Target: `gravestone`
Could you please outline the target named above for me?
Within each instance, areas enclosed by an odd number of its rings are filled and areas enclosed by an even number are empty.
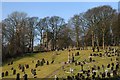
[[[99,53],[99,56],[102,57],[102,53]]]
[[[26,69],[30,68],[29,67],[28,63],[27,65],[26,63]]]
[[[6,71],[5,74],[5,76],[8,76],[8,71]]]
[[[75,55],[75,56],[79,56],[79,52],[78,51]]]
[[[116,70],[120,69],[119,68],[119,63],[117,63],[116,66]]]
[[[15,69],[13,68],[12,66],[11,70]]]
[[[102,67],[104,71],[105,66],[103,64]]]
[[[13,71],[13,75],[15,75],[16,74],[16,70],[14,69]]]
[[[114,67],[112,65],[111,70],[112,72],[114,68]]]
[[[38,64],[36,64],[35,67],[36,69],[38,66]]]
[[[16,80],[20,80],[20,74],[18,72],[17,75]]]
[[[26,73],[24,76],[24,80],[28,80],[27,75]]]
[[[55,63],[54,62],[54,60],[52,60],[51,64]]]
[[[95,79],[95,75],[92,75],[92,79],[94,80]]]
[[[89,55],[92,56],[92,54]]]
[[[25,68],[24,70],[24,66],[22,66],[21,70],[22,68],[22,72],[24,72]]]
[[[2,77],[4,77],[4,72],[2,72]]]
[[[49,61],[48,60],[46,64],[49,65]]]
[[[22,69],[22,67],[20,63],[18,67],[20,69],[18,70]]]
[[[98,66],[98,70],[100,70],[100,66]]]
[[[111,60],[112,62],[112,57]]]
[[[110,68],[110,64],[109,65],[108,63],[107,68]]]
[[[99,47],[97,45],[97,52],[99,52]]]
[[[40,66],[40,61],[38,59],[37,62],[38,66]]]
[[[45,59],[43,57],[42,62],[45,63]]]
[[[114,63],[112,63],[113,68],[114,67]]]
[[[107,76],[110,77],[111,77],[110,72],[107,72]]]
[[[75,62],[75,66],[77,66],[77,62]]]
[[[12,60],[10,64],[11,64],[12,66],[13,62]]]
[[[74,56],[72,56],[72,62],[76,61],[74,60]]]
[[[92,48],[93,52],[95,52],[95,48],[94,47]]]
[[[106,75],[104,71],[102,74],[102,78],[105,78]]]
[[[78,62],[78,65],[81,65],[81,62]]]
[[[83,64],[81,64],[81,69],[83,72]]]
[[[92,58],[90,56],[90,62],[92,62]]]
[[[113,76],[117,76],[117,71],[115,70],[113,70]]]
[[[32,63],[34,63],[34,60],[32,60]]]

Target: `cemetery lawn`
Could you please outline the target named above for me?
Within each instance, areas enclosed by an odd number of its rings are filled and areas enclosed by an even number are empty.
[[[20,77],[22,78],[24,74],[24,72],[22,72],[22,71],[18,69],[18,65],[21,64],[29,64],[29,68],[27,70],[25,67],[25,72],[28,76],[28,78],[33,78],[33,75],[31,73],[31,69],[36,69],[36,74],[37,72],[37,78],[51,78],[55,77],[55,75],[60,78],[65,78],[69,75],[76,75],[79,71],[80,73],[81,67],[82,66],[78,65],[76,67],[74,63],[66,64],[63,63],[68,61],[68,50],[63,50],[65,51],[57,51],[59,52],[55,51],[38,53],[30,54],[25,55],[27,56],[17,58],[13,60],[13,64],[12,65],[8,65],[8,63],[4,64],[2,67],[2,72],[8,71],[8,76],[3,77],[6,78],[16,78],[16,75],[13,75],[13,71],[11,70],[12,66],[15,70],[16,68],[16,73],[20,73]],[[83,69],[86,70],[91,69],[91,67],[95,66],[93,65],[100,66],[101,68],[102,64],[105,65],[105,68],[110,62],[110,65],[113,61],[115,63],[116,56],[110,57],[91,57],[96,61],[94,62],[89,63],[89,59],[89,57],[91,53],[93,54],[92,50],[75,50],[70,52],[70,55],[74,54],[79,51],[80,53],[80,55],[79,56],[75,56],[75,60],[79,61],[81,61],[79,62],[84,61],[88,62],[88,63],[85,64]],[[49,65],[45,65],[47,64],[45,62],[43,66],[37,66],[39,67],[35,68],[35,64],[37,63],[37,60],[41,60],[43,58],[46,60],[44,61],[49,61]],[[74,69],[73,73],[70,73],[70,68]],[[99,74],[101,73],[99,72],[103,72],[103,69],[99,69],[101,70],[96,73]],[[53,57],[54,58],[54,62],[52,65],[51,63]],[[93,52],[96,53],[103,53],[103,51],[99,52]],[[64,66],[64,69],[62,69],[62,66]],[[34,60],[34,63],[31,62]],[[112,57],[112,62],[111,60]],[[108,68],[107,70],[109,70]]]

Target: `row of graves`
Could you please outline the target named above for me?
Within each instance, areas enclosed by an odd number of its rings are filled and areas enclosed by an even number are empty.
[[[35,66],[31,69],[29,64],[19,64],[17,68],[14,68],[14,61],[10,61],[12,62],[8,63],[8,67],[9,66],[12,68],[9,70],[4,71],[6,72],[2,72],[2,74],[1,74],[3,79],[8,76],[11,76],[16,75],[16,80],[20,80],[20,78],[25,78],[23,79],[25,80],[29,80],[27,78],[28,76],[26,72],[26,70],[30,70],[31,74],[32,74],[33,78],[37,78],[37,73],[36,72],[38,71],[36,71],[39,66],[42,66],[52,64],[54,63],[54,60],[50,61],[50,62],[46,60],[43,58],[43,59],[35,61],[36,60],[32,60],[31,63],[32,64]],[[24,74],[19,74],[22,72]],[[12,72],[12,73],[11,74],[11,72]],[[22,76],[23,77],[21,77],[21,76]]]
[[[79,70],[78,73],[76,75],[70,76],[65,77],[69,80],[75,80],[73,79],[78,80],[105,80],[103,79],[108,80],[111,78],[111,80],[114,78],[116,79],[114,80],[120,80],[120,78],[118,74],[118,69],[119,71],[120,65],[118,59],[119,56],[120,58],[120,53],[116,50],[113,49],[109,51],[105,51],[104,53],[91,53],[89,56],[88,60],[79,61],[75,60],[74,56],[75,57],[76,56],[80,56],[80,53],[79,52],[75,53],[75,55],[72,54],[71,58],[70,59],[70,54],[69,52],[68,55],[68,62],[65,62],[65,64],[69,63],[73,63],[75,67],[76,66],[80,66],[81,68],[80,72]],[[104,64],[104,63],[100,66],[94,65],[89,69],[84,69],[84,66],[86,66],[86,64],[90,64],[96,62],[96,59],[95,61],[94,57],[105,58],[110,58],[110,60],[111,62],[107,64]],[[69,71],[71,74],[74,72],[74,68],[72,69],[71,67]],[[63,67],[64,71],[66,71],[65,68],[64,69]],[[68,51],[70,52],[70,50]]]

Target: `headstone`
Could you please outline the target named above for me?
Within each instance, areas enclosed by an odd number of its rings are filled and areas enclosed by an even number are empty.
[[[90,62],[92,62],[92,58],[90,56]]]
[[[111,72],[107,72],[107,76],[110,77],[111,76],[110,73]]]
[[[34,60],[32,60],[32,63],[34,63]]]
[[[117,71],[115,70],[113,70],[113,76],[116,76],[117,75]]]
[[[112,63],[112,66],[114,66],[114,63]]]
[[[92,75],[92,79],[94,80],[95,79],[95,75]]]
[[[97,45],[97,52],[99,52],[99,47]]]
[[[54,62],[54,60],[52,60],[51,64],[55,63]]]
[[[89,55],[92,56],[92,54]]]
[[[77,62],[75,62],[75,66],[77,66]]]
[[[37,61],[38,66],[40,66],[40,60]]]
[[[81,64],[81,69],[83,72],[83,64]]]
[[[26,69],[30,68],[29,67],[28,63],[26,66]]]
[[[102,73],[102,78],[105,78],[106,74],[105,76],[105,72]]]
[[[16,70],[14,69],[13,71],[13,75],[15,75],[16,74]]]
[[[36,69],[38,66],[38,64],[36,64],[35,67]]]
[[[105,66],[103,64],[102,67],[104,71]]]
[[[93,72],[93,75],[96,75],[96,72]]]
[[[5,76],[8,76],[8,71],[6,71],[5,74]]]
[[[13,62],[12,60],[10,64],[11,64],[12,66]]]
[[[4,77],[4,72],[2,72],[2,77]]]
[[[99,56],[102,57],[102,53],[99,53]]]
[[[43,63],[45,63],[45,59],[44,58],[42,59]]]
[[[20,74],[18,72],[17,75],[16,80],[20,80]]]
[[[119,63],[117,63],[116,66],[116,70],[120,69],[119,68]]]
[[[13,67],[10,69],[13,70]]]
[[[95,52],[95,48],[94,47],[92,48],[93,52]]]
[[[111,60],[112,62],[112,57]]]
[[[22,67],[20,63],[18,67],[20,69],[22,69]]]
[[[112,65],[111,69],[113,72],[114,67]]]
[[[24,76],[24,80],[28,80],[27,75],[26,73]]]
[[[24,66],[22,66],[22,72],[24,72]]]
[[[49,65],[49,64],[48,60],[46,64]]]
[[[110,64],[109,65],[108,63],[107,68],[110,68]]]
[[[33,70],[33,74],[35,77],[36,73],[36,69]]]
[[[98,70],[100,70],[100,66],[98,66]]]
[[[76,61],[74,60],[74,56],[72,56],[72,62]]]

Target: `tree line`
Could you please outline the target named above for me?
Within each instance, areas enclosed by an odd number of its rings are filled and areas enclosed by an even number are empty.
[[[119,23],[120,16],[119,12],[108,5],[104,5],[102,6],[95,7],[90,9],[85,12],[78,14],[73,15],[68,21],[69,22],[65,22],[64,18],[62,18],[58,16],[53,16],[49,17],[49,16],[43,18],[35,17],[29,17],[26,13],[22,12],[17,12],[17,11],[10,14],[6,19],[2,20],[1,25],[2,23],[2,52],[3,60],[7,58],[17,56],[26,53],[31,52],[31,54],[34,50],[34,45],[35,39],[38,39],[39,41],[39,48],[42,44],[44,32],[48,34],[47,38],[48,38],[45,46],[48,48],[49,44],[49,41],[51,41],[52,49],[53,50],[65,48],[67,48],[70,46],[78,48],[82,47],[85,48],[88,46],[92,46],[93,48],[97,46],[98,47],[102,46],[103,49],[105,49],[105,46],[110,46],[108,45],[114,46],[118,46],[120,43],[120,21]]]

